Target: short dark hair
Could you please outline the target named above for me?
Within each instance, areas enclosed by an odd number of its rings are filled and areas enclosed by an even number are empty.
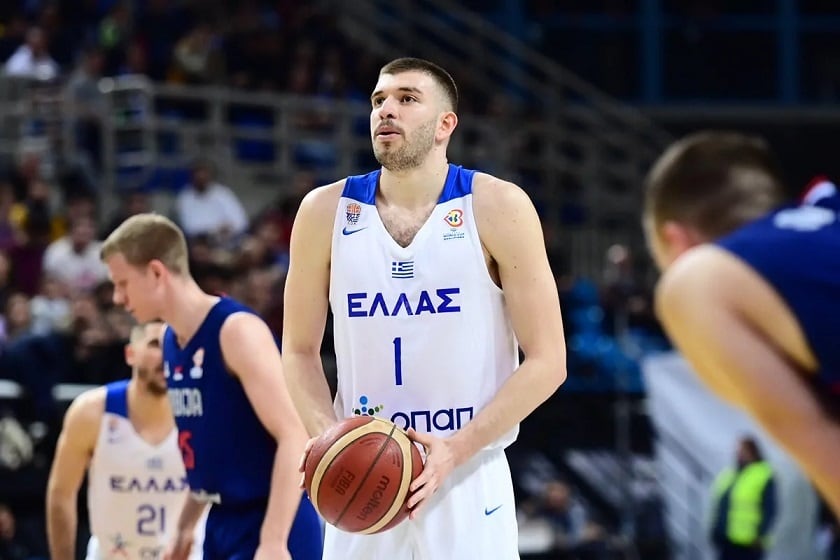
[[[457,112],[459,100],[459,95],[456,83],[451,75],[444,69],[440,66],[430,61],[422,59],[409,57],[404,57],[393,60],[385,65],[380,70],[380,74],[397,74],[410,71],[419,71],[430,75],[438,84],[443,90],[453,112]]]
[[[788,197],[781,171],[768,144],[761,137],[726,131],[701,131],[687,136],[675,142],[661,155],[645,179],[644,215],[657,228],[667,221],[672,220],[691,226],[713,239],[727,234],[748,222],[757,219],[786,201]]]
[[[740,439],[739,446],[746,449],[755,461],[763,461],[764,457],[760,446],[758,442],[754,437],[750,436],[744,436]]]

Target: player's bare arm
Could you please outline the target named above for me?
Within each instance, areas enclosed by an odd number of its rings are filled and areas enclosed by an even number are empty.
[[[250,313],[237,313],[230,316],[221,328],[220,339],[223,356],[228,369],[238,377],[257,416],[267,430],[277,440],[277,446],[268,505],[261,531],[260,548],[269,547],[272,551],[281,549],[285,551],[290,530],[300,503],[301,493],[296,474],[299,460],[307,440],[306,431],[289,394],[280,355],[271,332],[262,320]]]
[[[187,492],[177,523],[177,530],[172,540],[168,545],[164,555],[164,560],[187,560],[191,553],[194,542],[194,534],[196,526],[207,505],[206,503],[198,500],[191,494]]]
[[[289,384],[289,389],[310,435],[317,436],[336,420],[320,354],[329,303],[330,259],[332,227],[338,202],[344,185],[344,180],[315,190],[306,195],[295,218],[290,244],[290,263],[285,286],[284,309],[284,324],[282,340],[282,357]]]
[[[516,372],[500,389],[494,398],[464,427],[447,440],[437,440],[433,436],[411,432],[412,437],[430,450],[423,473],[414,481],[409,506],[413,508],[431,495],[453,468],[465,462],[480,450],[505,434],[556,391],[566,378],[566,352],[558,292],[546,253],[542,228],[536,211],[528,196],[517,186],[485,174],[476,174],[473,184],[473,204],[479,233],[504,293],[513,328],[525,358]]]
[[[793,362],[789,353],[777,350],[785,343],[776,343],[773,338],[782,334],[795,341],[801,334],[791,327],[792,317],[770,287],[741,261],[716,247],[701,246],[683,255],[661,279],[656,292],[657,313],[675,344],[701,377],[716,393],[752,415],[793,457],[811,478],[836,514],[840,515],[840,479],[837,475],[837,466],[840,462],[840,426],[822,407],[808,383],[807,370]]]
[[[47,524],[50,558],[57,560],[74,560],[76,551],[77,520],[77,501],[78,493],[95,447],[101,421],[104,415],[106,394],[104,389],[94,389],[79,396],[70,406],[65,415],[63,428],[59,437],[47,487]]]

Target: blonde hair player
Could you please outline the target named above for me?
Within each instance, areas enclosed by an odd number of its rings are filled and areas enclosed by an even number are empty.
[[[840,515],[840,426],[836,414],[840,401],[840,349],[835,340],[840,312],[840,200],[836,187],[825,178],[817,178],[797,201],[789,202],[774,156],[762,138],[735,133],[706,131],[691,135],[671,145],[652,168],[646,181],[644,225],[652,254],[663,273],[656,290],[656,309],[669,335],[710,388],[754,417],[794,458],[813,481],[836,514]]]
[[[103,243],[101,254],[114,284],[114,303],[128,309],[139,321],[161,318],[167,325],[162,336],[164,371],[190,490],[166,558],[184,560],[192,547],[192,528],[207,503],[212,504],[208,513],[203,548],[205,558],[255,558],[259,560],[315,560],[321,557],[322,541],[320,524],[312,505],[297,486],[296,463],[306,443],[306,432],[287,391],[277,342],[265,322],[251,310],[231,298],[208,295],[196,283],[189,272],[187,245],[183,233],[170,219],[154,214],[139,214],[125,220]]]
[[[188,490],[188,485],[179,447],[176,429],[166,390],[159,339],[163,326],[159,321],[133,327],[125,352],[127,364],[132,368],[132,378],[87,391],[76,398],[67,411],[48,482],[47,501],[47,523],[51,558],[57,560],[75,559],[77,527],[77,496],[86,471],[88,475],[87,497],[92,537],[88,545],[87,559],[122,558],[126,560],[144,560],[161,557],[165,547],[176,532],[176,522]],[[202,541],[203,523],[196,525],[196,540]],[[192,558],[202,558],[197,550]]]
[[[401,58],[384,65],[371,97],[370,129],[374,153],[382,169],[318,188],[305,197],[293,226],[290,268],[286,284],[283,356],[293,395],[311,436],[320,434],[338,419],[357,414],[375,414],[393,420],[427,451],[424,471],[410,487],[411,519],[384,533],[372,535],[347,534],[327,526],[324,558],[518,559],[517,527],[512,483],[504,449],[516,439],[519,422],[556,391],[566,376],[564,336],[557,289],[547,258],[540,220],[528,196],[514,184],[448,163],[446,151],[457,124],[457,87],[449,73],[425,59]],[[332,308],[338,373],[338,394],[332,404],[320,356],[328,304]],[[518,346],[526,358],[519,365]]]

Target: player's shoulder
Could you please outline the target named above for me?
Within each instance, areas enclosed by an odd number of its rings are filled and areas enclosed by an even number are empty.
[[[530,204],[530,199],[526,192],[520,187],[514,183],[486,173],[480,172],[476,172],[473,178],[472,186],[473,202],[474,205],[478,204],[489,207],[502,206],[506,206],[512,204]]]
[[[528,194],[516,184],[485,173],[475,173],[472,188],[472,207],[481,240],[485,245],[494,246],[500,243],[509,244],[521,239],[531,239],[525,232],[532,232],[539,227],[539,218],[535,208]]]
[[[766,284],[765,280],[745,262],[729,251],[715,244],[708,243],[692,248],[679,257],[660,277],[655,290],[655,303],[658,314],[701,312],[711,306],[726,306],[735,309],[747,302],[743,295],[754,289],[763,289]]]
[[[521,187],[514,183],[486,173],[476,172],[473,179],[472,190],[473,197],[472,201],[473,209],[477,221],[486,225],[501,226],[506,222],[511,222],[513,226],[517,220],[522,219],[522,212],[534,213],[533,204],[529,196]]]
[[[74,399],[66,411],[64,423],[65,429],[76,430],[90,430],[97,429],[100,424],[105,413],[107,394],[107,386],[100,386],[83,392]]]
[[[241,310],[228,315],[220,328],[219,337],[219,343],[225,365],[229,372],[240,379],[253,374],[258,370],[265,369],[263,365],[267,364],[271,365],[271,353],[275,354],[277,359],[280,360],[280,341],[261,317],[247,310]]]
[[[248,308],[243,307],[234,311],[226,316],[219,329],[219,338],[222,349],[226,355],[231,352],[238,352],[246,347],[244,343],[253,338],[255,334],[260,335],[268,334],[273,337],[274,335],[266,322],[256,313]]]
[[[220,327],[222,331],[243,328],[252,328],[252,326],[267,326],[264,320],[254,311],[244,305],[231,311],[224,319]]]
[[[75,408],[79,410],[90,411],[94,413],[104,413],[108,389],[107,384],[86,390],[78,395],[71,403],[71,408]]]
[[[332,216],[337,208],[338,202],[342,195],[346,184],[347,179],[344,179],[325,185],[317,187],[306,194],[302,200],[300,207],[299,213],[318,216],[327,214]]]

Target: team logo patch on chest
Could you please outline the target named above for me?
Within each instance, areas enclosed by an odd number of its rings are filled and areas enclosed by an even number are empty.
[[[107,426],[107,442],[110,444],[119,443],[122,439],[122,435],[119,429],[119,419],[112,417],[108,419]]]
[[[449,226],[448,230],[443,233],[443,240],[461,239],[465,238],[465,232],[461,229],[464,224],[464,212],[460,209],[451,209],[444,217],[444,222]]]
[[[356,225],[358,222],[362,211],[361,205],[355,202],[352,202],[347,204],[345,211],[346,220],[349,225]]]
[[[204,356],[205,352],[203,348],[199,348],[192,357],[193,365],[190,370],[189,374],[192,379],[198,379],[202,378],[203,374],[203,367]]]

